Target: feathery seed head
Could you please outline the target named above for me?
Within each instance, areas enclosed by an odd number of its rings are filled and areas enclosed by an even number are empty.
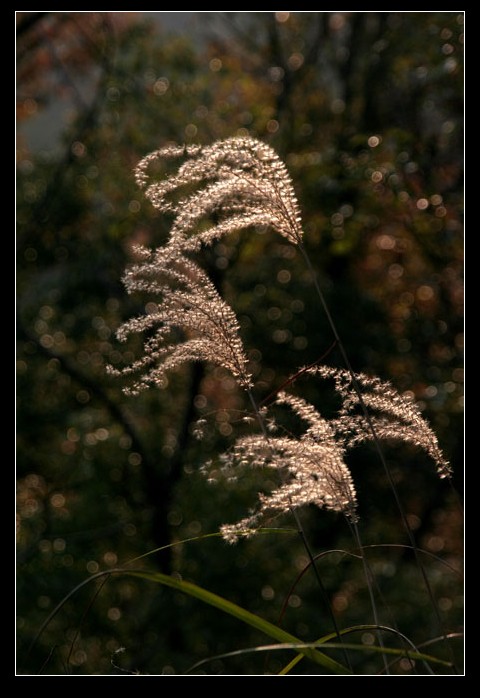
[[[359,409],[360,403],[358,392],[353,386],[351,374],[345,370],[340,370],[325,366],[318,366],[307,369],[306,373],[334,379],[336,389],[342,399],[342,407],[337,418],[330,422],[336,433],[338,439],[342,441],[347,449],[363,442],[375,440],[371,425],[373,425],[376,437],[383,440],[400,441],[424,450],[436,465],[437,473],[441,479],[451,476],[451,467],[441,451],[436,436],[411,397],[398,393],[391,384],[378,378],[359,373],[354,376],[361,393],[363,403],[370,414],[370,424]]]
[[[152,384],[162,387],[167,372],[186,362],[203,361],[219,365],[230,371],[242,387],[247,388],[252,383],[247,367],[248,362],[239,334],[239,326],[233,310],[220,296],[206,273],[192,261],[174,252],[172,248],[164,248],[152,253],[142,250],[143,262],[132,266],[125,275],[124,282],[129,292],[144,291],[159,296],[159,303],[156,310],[125,322],[117,332],[118,339],[123,342],[133,333],[150,333],[149,338],[144,341],[144,354],[142,358],[122,370],[109,367],[109,372],[116,375],[143,372],[142,377],[124,392],[135,394]]]
[[[134,393],[152,384],[162,387],[169,370],[189,361],[207,361],[227,369],[244,389],[250,390],[252,381],[234,312],[221,297],[205,271],[192,261],[187,255],[231,232],[255,226],[268,226],[298,246],[302,240],[301,217],[292,184],[285,165],[271,147],[253,138],[228,138],[208,146],[168,146],[146,156],[135,169],[136,180],[155,208],[174,215],[168,245],[155,251],[137,247],[137,262],[125,272],[124,283],[129,293],[144,291],[159,297],[158,306],[150,305],[149,312],[126,322],[118,329],[118,339],[124,341],[133,333],[146,333],[143,357],[121,371],[110,367],[110,372],[118,375],[138,372],[142,375],[127,392]],[[231,451],[221,458],[223,475],[235,477],[238,467],[269,468],[279,472],[281,485],[269,493],[260,492],[258,508],[249,516],[234,524],[225,524],[220,530],[227,541],[234,542],[241,536],[252,536],[268,516],[280,514],[310,504],[344,514],[352,523],[357,520],[355,487],[344,458],[346,450],[371,439],[400,440],[423,449],[434,460],[440,477],[450,476],[450,466],[443,456],[435,436],[413,401],[379,379],[323,366],[310,366],[301,373],[333,380],[343,403],[337,416],[329,420],[324,419],[313,405],[298,397],[280,391],[275,404],[288,406],[307,425],[301,437],[279,436],[280,428],[264,407],[256,413],[263,423],[262,434],[238,439]],[[152,165],[160,161],[181,159],[175,173],[156,180],[151,175]],[[201,438],[204,424],[200,419],[194,431]]]
[[[269,494],[259,493],[259,506],[251,515],[234,524],[226,524],[221,527],[221,533],[227,542],[235,542],[240,537],[251,537],[269,516],[289,512],[293,509],[312,504],[320,508],[342,513],[351,521],[357,521],[355,488],[348,468],[344,462],[344,453],[342,445],[336,441],[334,431],[313,406],[301,399],[281,393],[277,404],[287,404],[311,426],[300,438],[282,437],[249,436],[238,440],[227,458],[227,469],[232,470],[245,465],[255,468],[271,468],[279,473],[282,485]]]
[[[260,505],[254,513],[235,524],[226,524],[220,529],[227,542],[235,542],[240,537],[251,537],[269,514],[282,513],[306,504],[314,504],[322,508],[344,513],[350,521],[357,521],[355,487],[349,470],[344,461],[344,452],[363,442],[374,440],[372,425],[377,439],[402,441],[423,449],[434,461],[439,477],[444,478],[450,476],[450,466],[441,452],[435,435],[410,397],[399,394],[390,384],[363,374],[353,375],[358,387],[353,386],[353,378],[349,371],[323,366],[305,368],[304,374],[334,379],[336,389],[342,399],[342,406],[337,417],[329,420],[324,419],[312,404],[299,397],[282,392],[277,395],[276,404],[289,406],[306,424],[307,428],[300,438],[252,436],[238,440],[227,459],[228,467],[232,469],[246,463],[255,468],[269,467],[279,471],[283,484],[269,495],[259,493]],[[369,422],[359,409],[358,386],[365,405],[371,414]]]
[[[291,180],[286,167],[272,148],[258,140],[248,137],[234,137],[206,146],[171,146],[155,151],[144,158],[136,168],[136,181],[145,191],[153,206],[162,211],[173,213],[174,217],[170,235],[170,242],[180,246],[183,251],[192,251],[234,231],[255,226],[268,226],[285,237],[293,244],[300,244],[302,237],[301,216]],[[150,166],[158,160],[166,160],[184,158],[176,173],[151,183],[148,173]]]

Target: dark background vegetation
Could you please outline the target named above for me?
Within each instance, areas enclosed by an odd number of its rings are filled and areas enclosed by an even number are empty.
[[[349,460],[358,491],[361,532],[369,557],[379,588],[380,619],[420,644],[462,627],[462,433],[462,370],[463,12],[253,13],[31,13],[17,13],[18,161],[17,185],[18,477],[17,672],[31,674],[183,674],[198,660],[267,642],[266,638],[199,602],[145,581],[115,576],[101,588],[90,583],[70,599],[32,642],[57,603],[89,575],[113,568],[168,543],[216,532],[220,523],[237,521],[256,498],[248,475],[235,486],[210,486],[198,469],[234,442],[242,409],[250,409],[230,379],[216,368],[195,365],[171,376],[168,388],[126,398],[121,391],[125,381],[107,376],[105,365],[133,357],[113,336],[118,325],[150,300],[127,296],[120,280],[135,242],[154,246],[165,243],[169,222],[155,212],[136,187],[131,169],[148,152],[171,141],[208,143],[237,134],[250,134],[272,144],[289,168],[303,213],[305,240],[354,370],[373,373],[415,396],[453,467],[453,485],[437,480],[432,462],[415,450],[391,444],[385,451],[404,507],[420,547],[443,624],[441,632],[413,555],[384,473],[373,449],[360,448]],[[223,240],[201,258],[241,320],[243,339],[255,368],[257,398],[261,400],[301,367],[322,357],[327,364],[342,365],[301,257],[287,241],[272,233],[249,232]],[[178,574],[234,601],[309,641],[333,630],[313,575],[307,573],[288,594],[307,561],[301,544],[293,534],[269,534],[230,547],[217,537],[194,541],[143,558],[139,566]],[[340,628],[373,621],[361,566],[358,559],[332,552],[322,558],[319,569]],[[355,548],[343,519],[310,509],[301,516],[315,552]],[[260,674],[278,671],[291,656],[244,654],[237,658],[212,660],[198,669],[209,674]],[[331,386],[299,379],[297,387],[325,413],[333,407]],[[383,668],[374,655],[355,654],[355,670],[368,675]],[[192,423],[203,415],[208,422],[204,441],[192,438]],[[303,661],[293,673],[314,673],[319,669]],[[451,640],[460,672],[462,640]],[[450,657],[442,642],[427,648],[442,657]],[[351,638],[368,644],[372,637],[364,633]],[[412,673],[405,661],[394,672]],[[271,523],[291,527],[287,517]]]

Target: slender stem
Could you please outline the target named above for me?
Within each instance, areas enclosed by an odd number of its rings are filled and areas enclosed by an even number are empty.
[[[361,539],[357,523],[353,520],[352,525],[353,533],[360,551],[364,574],[367,584],[368,591],[373,614],[374,624],[379,627],[380,625],[373,590],[372,583],[373,577]],[[386,654],[382,654],[386,674],[389,674],[389,668]],[[379,644],[383,649],[384,645],[381,631],[378,631],[378,638]]]
[[[318,281],[317,275],[313,267],[308,254],[301,241],[298,246],[309,270],[321,304],[340,352],[345,365],[350,375],[353,387],[358,397],[359,403],[371,433],[377,451],[391,489],[404,526],[414,553],[417,565],[420,571],[435,614],[440,631],[445,640],[451,656],[452,665],[456,671],[453,651],[446,633],[443,628],[443,624],[433,592],[420,557],[414,535],[403,508],[389,467],[386,460],[371,417],[363,399],[362,393],[343,344]],[[370,584],[368,577],[366,582]]]
[[[74,636],[71,642],[70,649],[66,661],[66,666],[68,670],[68,673],[70,673],[69,667],[75,644],[81,632],[82,627],[85,620],[95,601],[109,578],[110,577],[106,576],[95,591],[86,608],[79,623]]]
[[[290,511],[295,522],[299,534],[314,572],[325,604],[328,610],[334,629],[334,631],[340,643],[342,643],[340,631],[337,623],[322,580],[317,566],[316,561],[309,543],[306,534],[295,507],[290,506]],[[265,425],[264,420],[253,395],[251,389],[247,388],[246,390],[253,408],[262,433],[268,445],[270,441]],[[352,666],[347,651],[343,649],[344,658],[347,665],[352,671]],[[282,471],[280,469],[280,476],[283,477]]]
[[[336,344],[336,341],[334,340],[328,349],[320,357],[310,364],[304,367],[297,372],[292,376],[288,378],[278,387],[273,391],[266,396],[259,404],[261,407],[267,403],[275,396],[285,388],[295,382],[299,377],[310,369],[318,365],[319,362],[323,361],[326,356],[332,351]]]

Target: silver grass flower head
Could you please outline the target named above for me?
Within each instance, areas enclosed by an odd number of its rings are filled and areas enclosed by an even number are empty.
[[[137,184],[144,189],[147,197],[155,208],[166,213],[172,213],[174,217],[170,233],[170,244],[185,251],[196,251],[202,245],[208,245],[231,232],[256,226],[270,227],[297,246],[302,240],[301,216],[291,179],[285,165],[273,149],[265,143],[250,137],[233,137],[205,146],[167,146],[148,155],[138,164],[135,172]],[[183,159],[176,172],[158,181],[151,181],[149,171],[154,162],[173,159]]]
[[[442,453],[436,436],[411,396],[399,393],[391,384],[378,378],[359,373],[354,377],[361,391],[362,400],[370,415],[370,420],[378,439],[404,442],[422,450],[434,461],[440,479],[451,476],[451,466]],[[337,418],[329,422],[337,435],[337,440],[341,440],[347,449],[374,439],[371,427],[366,418],[359,409],[360,403],[358,392],[354,387],[351,374],[345,370],[340,370],[325,366],[307,368],[306,374],[319,375],[323,378],[334,378],[336,390],[342,398],[342,407]]]
[[[154,309],[121,325],[117,332],[117,339],[124,342],[133,333],[148,333],[148,338],[144,340],[144,354],[140,359],[121,370],[109,366],[109,373],[117,375],[142,374],[131,386],[123,391],[128,394],[136,394],[150,385],[163,387],[167,373],[182,364],[194,361],[212,363],[228,370],[243,388],[251,387],[251,378],[247,368],[248,361],[239,334],[239,325],[233,310],[220,296],[207,274],[196,263],[168,247],[151,252],[143,248],[137,248],[141,261],[129,268],[123,279],[128,292],[143,291],[159,297],[159,302]]]
[[[240,464],[258,468],[269,467],[280,471],[283,485],[269,495],[259,494],[260,506],[249,516],[234,524],[226,524],[221,527],[222,536],[229,542],[253,535],[271,513],[284,513],[293,508],[309,504],[343,513],[352,523],[357,520],[357,506],[355,488],[349,470],[344,461],[344,453],[362,442],[374,440],[372,424],[377,438],[403,442],[424,450],[434,462],[440,478],[450,477],[451,469],[440,449],[435,435],[410,396],[400,394],[387,382],[361,374],[355,374],[356,387],[349,371],[323,366],[313,366],[304,370],[305,374],[334,380],[336,389],[343,401],[337,417],[327,420],[322,417],[313,405],[298,397],[280,391],[276,401],[279,405],[287,405],[308,425],[301,438],[253,436],[240,439],[227,457],[227,472],[233,472]],[[358,386],[361,390],[362,399],[370,414],[369,422],[359,409],[360,402]]]
[[[282,485],[269,494],[259,493],[259,505],[251,515],[234,524],[225,524],[220,529],[223,536],[228,542],[236,542],[239,537],[248,537],[254,535],[263,522],[271,516],[285,513],[306,505],[314,505],[320,508],[342,513],[352,522],[357,520],[356,510],[357,506],[355,488],[348,468],[343,459],[343,447],[335,439],[335,435],[327,420],[323,419],[313,406],[301,399],[281,393],[276,403],[288,405],[309,424],[309,428],[300,438],[286,437],[270,437],[266,440],[264,435],[250,436],[239,439],[230,453],[226,454],[226,471],[228,475],[241,465],[256,468],[271,468],[278,471]]]

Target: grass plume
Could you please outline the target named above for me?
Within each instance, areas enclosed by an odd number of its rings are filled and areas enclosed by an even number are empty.
[[[344,515],[351,526],[361,554],[376,627],[380,627],[373,592],[373,580],[358,529],[358,505],[354,482],[345,460],[348,450],[367,441],[375,443],[415,550],[415,544],[379,442],[401,441],[421,449],[433,460],[440,478],[450,477],[451,469],[433,432],[411,397],[399,394],[390,383],[353,371],[316,277],[313,281],[346,367],[342,369],[313,364],[295,374],[331,380],[342,404],[336,416],[326,420],[314,405],[281,389],[270,406],[288,407],[306,426],[300,435],[268,433],[266,419],[269,408],[258,406],[253,396],[254,383],[235,312],[221,296],[206,272],[192,258],[200,249],[235,231],[268,227],[298,247],[313,273],[303,242],[301,216],[291,180],[284,164],[270,146],[250,137],[234,137],[205,146],[166,146],[144,157],[135,170],[136,181],[155,208],[173,219],[166,245],[154,251],[138,248],[139,261],[127,270],[123,280],[129,293],[144,292],[158,300],[147,305],[147,312],[122,324],[116,336],[123,342],[133,333],[145,335],[143,356],[126,368],[109,367],[114,375],[140,374],[124,392],[135,394],[148,386],[165,387],[167,372],[193,360],[212,363],[229,371],[251,402],[261,433],[240,437],[223,457],[222,473],[235,480],[244,467],[277,473],[279,485],[258,493],[258,506],[237,523],[224,523],[219,530],[227,542],[254,535],[271,516],[292,513],[314,568],[314,558],[298,517],[298,509],[309,504]],[[165,174],[165,164],[179,162],[175,173]],[[336,637],[341,637],[333,618]],[[420,564],[429,593],[430,587]]]

